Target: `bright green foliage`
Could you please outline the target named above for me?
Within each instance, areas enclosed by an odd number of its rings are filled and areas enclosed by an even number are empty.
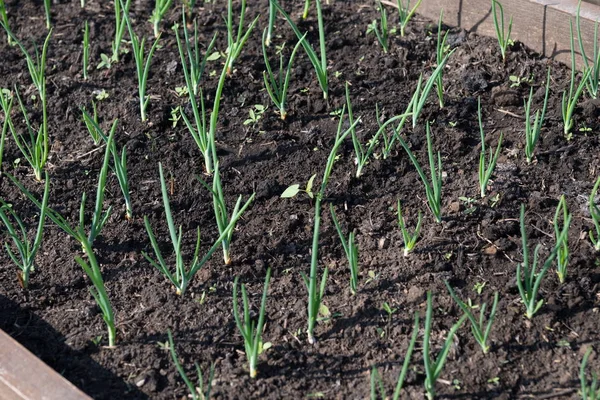
[[[233,70],[233,64],[239,56],[244,45],[256,24],[259,17],[257,16],[249,26],[245,32],[243,27],[246,9],[246,0],[241,0],[241,8],[237,33],[234,39],[233,10],[232,0],[228,0],[228,9],[226,21],[228,45],[228,53],[229,57],[227,58],[226,67],[227,75],[230,76]]]
[[[507,61],[506,60],[506,51],[509,45],[511,45],[514,43],[510,37],[512,28],[513,17],[511,16],[509,20],[508,27],[507,31],[505,31],[505,26],[504,13],[502,4],[495,0],[491,0],[492,8],[492,13],[495,30],[501,53],[503,62]],[[498,20],[498,9],[500,14],[500,18]]]
[[[437,163],[436,163],[433,151],[431,137],[429,120],[426,125],[426,132],[429,162],[431,182],[429,182],[416,158],[408,146],[408,144],[398,135],[398,139],[410,158],[418,173],[424,185],[429,206],[435,218],[436,222],[440,223],[442,219],[441,212],[442,171],[441,154],[438,150],[437,157]]]
[[[86,20],[84,24],[83,48],[83,54],[82,58],[83,66],[83,75],[84,81],[88,79],[89,57],[89,30],[88,21]]]
[[[142,122],[147,121],[146,110],[150,98],[146,96],[147,80],[153,55],[156,49],[160,38],[160,33],[156,38],[147,56],[145,57],[144,52],[145,38],[140,39],[134,32],[129,19],[128,13],[124,11],[123,15],[129,31],[136,66],[136,70],[138,81],[138,88],[140,107],[141,118]],[[120,0],[122,8],[126,8]]]
[[[482,119],[480,98],[478,98],[478,119],[481,141],[481,149],[479,163],[478,174],[481,198],[485,198],[488,183],[494,171],[500,152],[503,139],[503,133],[500,134],[495,153],[490,147],[489,157],[486,157],[485,132],[484,134]]]
[[[383,49],[384,53],[387,53],[389,49],[389,36],[387,20],[387,15],[385,7],[379,1],[378,6],[380,13],[380,18],[379,25],[377,20],[373,20],[372,24],[369,24],[367,30],[367,34],[374,33],[376,36]]]
[[[49,195],[50,182],[46,179],[44,192],[37,229],[33,242],[30,242],[28,238],[28,231],[25,225],[13,209],[12,205],[6,203],[0,199],[0,219],[4,226],[16,249],[16,255],[7,241],[4,243],[6,251],[10,258],[21,271],[18,276],[20,284],[26,290],[28,287],[30,273],[35,269],[35,258],[42,242],[46,211]]]
[[[418,215],[418,219],[416,227],[414,232],[411,236],[405,225],[405,221],[401,209],[401,204],[399,199],[397,205],[398,223],[403,237],[404,249],[404,256],[406,257],[414,248],[419,236],[421,228],[422,222],[422,214],[419,209]]]
[[[263,77],[266,89],[271,99],[279,111],[280,116],[282,120],[285,120],[287,115],[287,99],[289,84],[291,76],[293,62],[298,50],[305,38],[306,34],[301,38],[295,46],[285,69],[285,76],[284,73],[284,64],[282,51],[280,54],[279,69],[277,74],[274,74],[266,52],[267,33],[265,29],[263,35],[263,39],[262,43],[263,55],[265,63],[266,71],[263,71]]]
[[[211,365],[207,382],[205,387],[202,371],[198,363],[194,362],[197,378],[197,385],[194,385],[187,375],[178,358],[175,348],[173,337],[171,331],[168,331],[169,347],[171,357],[178,372],[189,390],[189,395],[192,400],[209,400],[210,398],[212,387],[212,382],[214,378],[215,365],[213,362]]]
[[[0,88],[0,109],[2,110],[4,118],[2,125],[0,136],[0,175],[2,175],[2,165],[4,150],[4,145],[7,133],[9,129],[9,120],[13,104],[14,98],[10,90],[4,88]]]
[[[399,400],[403,386],[410,364],[411,357],[415,346],[419,331],[419,317],[418,313],[415,313],[415,320],[411,337],[400,374],[398,378],[392,399],[395,400]],[[388,397],[381,379],[379,376],[376,366],[373,366],[371,373],[371,383],[370,400],[387,400]],[[379,397],[377,396],[377,392],[379,392]]]
[[[533,86],[530,90],[528,101],[524,103],[525,111],[525,137],[526,139],[525,152],[528,164],[532,162],[534,157],[534,151],[541,133],[541,129],[543,124],[547,106],[550,82],[550,67],[547,73],[547,77],[544,101],[542,110],[540,115],[540,110],[537,110],[533,124],[531,118],[531,108],[533,96]]]
[[[350,290],[352,295],[357,294],[358,276],[359,269],[358,260],[358,248],[355,241],[355,232],[353,231],[349,232],[348,237],[344,236],[342,229],[336,216],[333,204],[330,204],[330,209],[332,218],[346,255],[349,264],[350,272]]]
[[[51,6],[52,0],[44,0],[44,7],[46,19],[46,26],[48,30],[51,30]]]
[[[586,371],[588,360],[594,349],[590,347],[585,353],[581,363],[579,375],[580,381],[580,393],[582,400],[596,400],[600,399],[600,388],[598,384],[598,375],[594,372],[592,372],[592,377],[591,384],[588,380],[586,375]]]
[[[122,42],[126,27],[126,17],[128,16],[131,0],[126,0],[126,1],[123,7],[122,0],[114,0],[115,20],[115,37],[112,43],[112,55],[110,59],[106,56],[103,57],[103,62],[109,69],[112,62],[119,62],[121,51],[120,47]],[[100,68],[102,64],[97,67]]]
[[[443,370],[445,364],[456,333],[467,317],[467,315],[463,315],[456,324],[451,327],[443,346],[435,359],[431,355],[431,333],[433,309],[431,292],[427,292],[427,307],[423,343],[423,356],[425,373],[426,377],[424,383],[425,388],[428,400],[433,400],[435,397],[435,385]]]
[[[598,33],[599,20],[596,20],[595,24],[593,42],[593,55],[591,61],[588,58],[583,43],[583,38],[580,23],[580,14],[581,0],[578,3],[576,18],[576,26],[578,37],[579,47],[586,70],[590,70],[586,84],[586,87],[590,96],[595,99],[599,97],[600,75],[600,43]]]
[[[277,14],[277,9],[274,4],[273,0],[269,0],[269,10],[268,25],[266,30],[266,34],[263,37],[263,46],[269,47],[272,41],[273,33],[274,26]],[[263,52],[264,54],[264,49]]]
[[[417,0],[416,4],[410,9],[410,0],[406,0],[406,3],[404,3],[404,0],[397,0],[397,7],[399,11],[399,24],[401,28],[401,36],[404,37],[405,35],[405,31],[406,27],[415,13],[420,4],[421,4],[422,0]]]
[[[568,230],[570,227],[565,224],[571,220],[571,216],[567,209],[567,205],[564,194],[562,195],[556,210],[553,223],[555,233],[557,252],[557,273],[560,283],[564,283],[566,279],[569,256],[568,236],[561,236],[561,232],[565,229]],[[562,220],[563,226],[560,225],[561,216],[562,214]]]
[[[444,281],[450,294],[453,299],[465,314],[471,323],[471,330],[475,339],[480,346],[484,354],[488,353],[490,346],[488,342],[497,309],[498,297],[498,293],[494,293],[494,299],[491,310],[488,317],[487,324],[484,323],[485,315],[487,304],[483,303],[480,307],[479,318],[476,318],[472,311],[476,308],[470,304],[470,299],[468,304],[459,299],[448,282],[449,281]]]
[[[262,338],[264,324],[268,287],[271,275],[271,271],[269,267],[266,275],[262,298],[257,321],[252,320],[250,316],[250,307],[245,285],[241,285],[243,308],[243,321],[240,317],[238,309],[238,300],[237,293],[239,277],[235,277],[233,289],[233,312],[235,321],[244,341],[245,353],[248,361],[250,377],[255,379],[257,375],[256,365],[258,361],[258,356],[262,353],[264,344]]]
[[[589,205],[588,205],[591,218],[595,228],[596,233],[595,235],[591,229],[589,232],[589,236],[592,243],[596,251],[600,251],[600,208],[596,200],[596,196],[598,192],[600,185],[600,178],[599,176],[590,194],[589,201]]]
[[[153,30],[155,38],[159,37],[160,24],[164,16],[172,4],[172,0],[155,0],[155,6],[150,19],[149,22],[151,22],[153,26]]]
[[[304,49],[315,70],[319,84],[322,90],[324,99],[328,99],[328,76],[327,67],[326,46],[325,33],[321,5],[321,0],[316,0],[317,15],[319,31],[320,53],[320,60],[319,58],[308,41],[302,39],[305,35],[302,34],[292,19],[281,7],[276,0],[272,0],[274,5],[282,14],[288,22],[290,26],[301,42]]]
[[[436,48],[436,62],[438,65],[443,62],[446,56],[450,50],[450,48],[447,44],[447,38],[450,31],[446,31],[444,35],[442,35],[443,8],[440,12],[440,17],[438,23],[437,37]],[[443,68],[437,76],[436,81],[436,85],[437,93],[439,101],[440,108],[444,108],[444,98],[443,75]]]
[[[0,23],[7,31],[9,30],[8,17],[6,10],[6,7],[5,0],[0,0]],[[7,43],[12,47],[15,43],[12,38],[12,37],[9,33],[7,36]]]
[[[543,299],[537,300],[541,283],[549,268],[556,257],[559,246],[555,246],[551,253],[544,263],[540,272],[536,273],[541,245],[537,245],[534,251],[533,263],[530,266],[529,253],[525,223],[525,208],[522,203],[520,214],[520,221],[523,251],[523,262],[517,265],[517,277],[516,281],[521,299],[526,309],[526,316],[529,320],[537,313],[543,304]],[[562,243],[567,235],[571,217],[570,214],[564,222],[563,228],[557,240],[558,244]]]

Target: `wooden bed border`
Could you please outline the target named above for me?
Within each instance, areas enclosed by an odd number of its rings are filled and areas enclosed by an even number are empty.
[[[542,55],[570,65],[571,59],[570,53],[569,20],[575,24],[578,0],[499,0],[503,7],[506,21],[513,16],[512,38],[521,42]],[[490,0],[423,0],[416,12],[435,21],[439,19],[440,9],[444,8],[444,23],[450,26],[461,27],[468,31],[483,35],[495,37],[495,33]],[[581,3],[581,29],[587,56],[591,57],[593,53],[594,22],[600,18],[600,6],[586,2]],[[575,47],[577,67],[582,68],[582,61],[579,50],[576,31],[574,26]],[[381,1],[389,5],[396,5],[396,0]]]
[[[72,384],[40,360],[6,333],[0,329],[0,399],[6,400],[92,400]]]

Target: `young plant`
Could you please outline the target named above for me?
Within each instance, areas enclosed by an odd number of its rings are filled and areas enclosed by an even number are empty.
[[[475,339],[480,346],[484,354],[487,354],[490,349],[490,345],[488,343],[489,336],[495,317],[497,309],[498,297],[498,293],[494,293],[494,300],[487,320],[487,324],[484,323],[485,313],[487,304],[483,303],[480,307],[479,319],[473,313],[474,307],[462,301],[455,293],[449,283],[444,281],[451,296],[467,317],[471,323],[471,330]]]
[[[266,31],[266,33],[263,37],[263,42],[264,46],[269,47],[271,43],[273,35],[273,31],[276,18],[277,14],[277,9],[274,4],[272,0],[269,0],[269,10],[268,25]],[[264,54],[264,49],[263,52]]]
[[[269,282],[271,275],[271,269],[269,268],[266,275],[259,315],[257,321],[252,320],[250,316],[250,307],[245,285],[241,285],[243,308],[243,322],[240,318],[238,307],[238,300],[237,293],[239,277],[235,277],[233,291],[233,312],[235,321],[244,341],[245,352],[248,362],[251,378],[256,378],[257,374],[256,367],[259,355],[263,352],[263,342],[262,338]]]
[[[404,0],[397,0],[397,6],[399,13],[399,23],[401,30],[401,36],[404,37],[405,35],[405,30],[412,17],[415,13],[420,4],[421,4],[422,0],[418,0],[412,9],[410,7],[410,0],[406,0],[406,4],[404,4]]]
[[[14,98],[10,90],[4,88],[0,88],[0,108],[4,114],[4,118],[0,135],[0,176],[2,173],[2,165],[4,150],[4,145],[6,136],[9,129],[9,120],[12,109],[13,103]]]
[[[592,352],[593,352],[593,348],[589,347],[584,356],[580,368],[579,376],[580,380],[580,393],[582,400],[596,400],[600,399],[600,389],[598,383],[598,377],[596,373],[592,372],[592,379],[591,383],[589,383],[586,375],[586,371],[588,360]]]
[[[236,224],[230,225],[235,216],[236,220],[242,215],[239,211],[242,207],[242,195],[239,196],[231,214],[228,213],[222,186],[218,160],[214,168],[212,188],[201,179],[197,178],[204,187],[212,194],[213,200],[213,209],[218,228],[219,233],[223,238],[222,242],[224,262],[227,265],[231,264],[230,249],[231,242]],[[248,206],[254,200],[255,194],[253,193],[243,206],[244,211]]]
[[[187,375],[179,360],[175,350],[175,346],[172,334],[170,330],[168,330],[169,349],[172,359],[179,374],[189,390],[189,397],[193,400],[209,400],[210,398],[212,387],[212,382],[214,378],[215,364],[212,362],[209,372],[208,380],[205,388],[203,374],[197,362],[194,363],[196,370],[197,378],[197,385],[194,385]]]
[[[0,23],[8,32],[9,28],[8,17],[6,10],[6,7],[5,0],[0,0]],[[7,36],[7,42],[9,46],[13,46],[15,43],[10,34],[8,35]]]
[[[573,127],[573,116],[578,100],[581,95],[592,72],[591,68],[585,68],[579,85],[575,89],[575,77],[576,71],[575,56],[572,21],[570,21],[570,35],[571,57],[571,76],[568,94],[566,90],[563,92],[561,108],[564,126],[564,134],[567,140],[572,139],[572,133],[570,133]]]
[[[153,30],[155,38],[159,38],[159,30],[160,24],[164,16],[172,4],[172,0],[155,0],[155,6],[151,16],[149,20],[153,26]]]
[[[376,36],[383,49],[384,53],[387,53],[389,48],[388,41],[389,35],[387,21],[387,14],[385,8],[379,0],[378,6],[380,13],[380,20],[379,25],[376,19],[370,25],[369,23],[367,30],[367,34],[374,33]],[[381,30],[378,28],[378,24],[381,28]]]
[[[46,95],[42,99],[42,121],[36,132],[28,116],[28,113],[16,87],[15,88],[15,94],[21,110],[27,131],[27,135],[18,133],[11,118],[7,118],[9,127],[16,144],[19,149],[32,168],[34,173],[35,178],[38,182],[42,180],[42,173],[45,167],[49,154],[49,145],[48,124],[46,108]],[[43,93],[45,93],[45,77],[42,84]]]
[[[115,37],[112,43],[112,55],[110,59],[106,56],[102,57],[103,61],[97,68],[99,68],[108,61],[107,69],[111,67],[111,63],[115,62],[119,62],[121,51],[120,47],[122,42],[126,27],[126,16],[128,15],[130,6],[131,0],[126,0],[125,4],[123,7],[121,0],[114,0],[115,20]]]
[[[550,67],[547,73],[547,77],[544,101],[542,110],[540,115],[540,110],[537,109],[533,123],[531,119],[531,107],[533,96],[533,86],[530,90],[528,101],[524,103],[525,111],[525,140],[526,138],[525,152],[528,164],[533,161],[535,148],[539,139],[546,111],[549,91],[550,79]]]
[[[600,251],[600,208],[596,202],[596,197],[598,190],[600,186],[600,178],[599,176],[590,194],[589,201],[589,210],[596,232],[595,236],[591,229],[589,232],[589,236],[592,243],[596,251]]]
[[[481,198],[485,198],[488,183],[494,171],[500,152],[503,139],[503,133],[501,133],[498,142],[495,153],[490,147],[489,152],[489,159],[486,155],[485,142],[485,134],[483,128],[480,97],[478,98],[478,119],[481,141],[481,149],[479,163],[478,174]]]
[[[156,38],[146,58],[144,56],[144,50],[145,38],[140,39],[134,32],[127,12],[123,13],[127,25],[131,40],[132,48],[136,65],[136,69],[138,81],[138,88],[141,117],[141,121],[143,122],[147,120],[146,111],[150,98],[146,96],[147,79],[149,74],[151,61],[158,44],[160,37],[160,33]],[[124,7],[122,1],[121,2],[121,6]]]
[[[204,57],[201,58],[201,53],[199,47],[199,42],[197,21],[194,19],[194,34],[191,41],[194,45],[190,45],[190,34],[187,28],[186,14],[182,12],[183,40],[183,46],[179,34],[179,27],[176,23],[173,27],[176,35],[177,43],[181,61],[187,88],[189,93],[193,93],[193,96],[197,96],[199,92],[200,86],[199,86],[206,64],[215,44],[217,36],[217,31],[214,35],[206,50]]]
[[[321,205],[324,198],[327,185],[330,176],[337,156],[337,151],[346,137],[350,134],[352,129],[361,121],[358,118],[346,131],[342,132],[345,110],[344,106],[338,126],[334,145],[329,155],[319,191],[315,196],[315,211],[313,227],[313,237],[311,257],[311,264],[309,276],[302,273],[302,277],[306,286],[308,293],[308,325],[307,329],[308,341],[311,344],[316,344],[316,339],[314,335],[314,330],[320,310],[325,289],[328,272],[326,267],[321,278],[320,286],[318,283],[318,256],[321,218]]]
[[[556,240],[557,254],[556,258],[557,260],[557,273],[560,283],[564,283],[566,279],[569,256],[568,236],[561,237],[561,233],[564,229],[568,230],[570,227],[565,225],[571,218],[567,208],[567,204],[564,195],[562,195],[556,210],[553,222]],[[560,221],[561,213],[562,215],[563,226],[561,228]],[[559,240],[563,240],[560,243]]]
[[[446,31],[444,35],[442,35],[443,8],[440,12],[440,17],[438,22],[438,26],[436,48],[436,62],[438,65],[443,62],[450,49],[450,48],[447,44],[447,38],[450,31]],[[443,68],[437,76],[436,81],[436,86],[438,98],[439,100],[440,108],[444,108],[444,98],[443,75]]]
[[[101,271],[90,242],[85,236],[84,232],[80,231],[83,249],[88,260],[86,261],[77,255],[74,260],[79,264],[92,282],[93,286],[89,290],[101,310],[103,319],[108,329],[108,337],[109,347],[114,347],[115,343],[116,335],[115,318],[113,309],[105,289],[104,282]]]
[[[517,285],[521,299],[525,306],[526,310],[525,316],[530,319],[537,313],[543,304],[543,299],[537,300],[540,285],[543,278],[556,257],[559,246],[555,246],[551,253],[544,263],[540,272],[536,273],[541,245],[537,245],[534,251],[533,264],[529,265],[529,253],[525,223],[525,208],[522,203],[520,214],[520,221],[523,250],[523,262],[517,264]],[[567,235],[571,217],[570,214],[564,222],[563,228],[557,240],[557,243],[562,243]]]
[[[432,358],[430,349],[431,345],[430,343],[433,308],[432,301],[432,294],[428,290],[427,297],[427,307],[423,343],[423,357],[426,377],[424,383],[425,388],[428,400],[433,400],[435,397],[435,385],[442,371],[446,361],[456,333],[467,317],[467,315],[463,315],[458,322],[453,325],[450,330],[443,346],[435,359]]]
[[[358,278],[359,269],[358,260],[358,248],[355,242],[355,232],[353,231],[349,232],[348,237],[345,237],[335,213],[333,204],[330,204],[330,209],[332,218],[346,255],[349,264],[350,272],[350,290],[352,295],[357,294]]]
[[[397,381],[392,400],[399,400],[409,366],[412,354],[415,346],[419,331],[419,317],[418,313],[415,313],[415,320],[411,337],[405,357],[400,374]],[[373,366],[371,374],[371,400],[377,400],[376,392],[377,386],[379,387],[380,399],[383,400],[388,399],[388,397],[383,386],[383,383],[380,378],[376,367]]]
[[[52,0],[44,0],[44,5],[46,21],[46,26],[49,31],[51,28],[51,4]]]
[[[514,43],[510,37],[512,28],[513,17],[511,15],[508,25],[508,29],[505,33],[505,24],[503,7],[501,3],[496,0],[491,0],[493,21],[495,29],[496,35],[499,45],[502,57],[503,62],[507,61],[506,60],[506,51],[508,47]],[[499,23],[498,16],[498,9],[500,14],[500,21]]]
[[[292,19],[281,7],[276,0],[272,0],[274,5],[281,12],[300,41],[315,70],[319,84],[322,90],[324,99],[328,99],[328,77],[327,66],[326,47],[325,34],[321,4],[321,0],[316,0],[317,15],[320,47],[320,60],[319,58],[308,41],[302,39],[305,35],[302,34]]]
[[[163,203],[171,240],[175,256],[175,271],[172,273],[169,266],[163,257],[148,218],[144,216],[144,223],[154,251],[156,256],[156,261],[150,257],[146,252],[142,253],[149,262],[169,279],[169,280],[175,287],[177,294],[182,295],[187,288],[189,283],[195,274],[210,258],[233,228],[250,203],[248,202],[238,210],[238,213],[232,216],[230,222],[202,259],[199,258],[200,244],[200,228],[197,229],[197,240],[193,258],[190,267],[186,268],[181,248],[182,232],[182,226],[177,230],[174,223],[169,202],[166,184],[163,173],[162,164],[159,162],[159,171]]]
[[[429,120],[426,125],[426,133],[431,181],[429,182],[417,160],[405,141],[398,135],[398,139],[410,158],[418,173],[424,185],[429,206],[435,218],[436,222],[441,223],[441,199],[442,177],[442,171],[441,154],[438,150],[437,157],[437,164],[436,164],[432,147],[432,145]]]
[[[83,48],[83,55],[82,59],[83,65],[83,75],[84,81],[88,79],[89,57],[89,30],[88,21],[86,20],[84,24]]]
[[[285,121],[287,114],[287,98],[290,78],[291,78],[292,67],[295,56],[306,36],[306,34],[301,38],[295,46],[285,69],[285,76],[284,73],[284,64],[282,51],[280,53],[279,70],[277,75],[273,73],[266,51],[267,31],[265,30],[263,34],[263,54],[266,70],[262,72],[266,90],[274,104],[278,108],[281,119]]]
[[[598,98],[599,93],[600,73],[600,44],[598,34],[598,27],[599,23],[596,19],[595,25],[593,42],[593,56],[590,63],[587,57],[583,43],[583,37],[581,32],[580,19],[580,14],[581,0],[579,0],[576,17],[576,24],[579,46],[585,67],[585,69],[591,71],[586,82],[586,87],[591,97],[595,99]]]
[[[98,146],[102,140],[106,141],[107,137],[99,126],[98,116],[96,104],[92,99],[92,104],[93,116],[88,113],[85,107],[80,108],[82,115],[83,121],[93,141],[95,146]]]
[[[44,225],[45,221],[46,209],[48,203],[50,182],[46,179],[42,204],[40,211],[39,220],[34,240],[31,243],[28,238],[28,232],[24,224],[15,212],[10,204],[0,200],[0,218],[17,251],[17,255],[12,249],[8,242],[4,243],[6,251],[11,259],[20,270],[17,276],[21,285],[26,290],[28,287],[30,273],[35,269],[35,258],[42,242]],[[16,226],[12,221],[16,222]]]
[[[411,235],[408,231],[405,225],[405,221],[401,211],[401,204],[399,199],[397,205],[398,223],[403,237],[404,249],[404,256],[407,257],[409,253],[413,250],[418,239],[421,228],[422,220],[422,215],[419,209],[418,215],[418,219],[416,227],[414,233]]]
[[[258,20],[259,16],[257,16],[244,32],[243,27],[246,10],[246,0],[241,0],[241,8],[237,33],[237,35],[234,39],[233,12],[232,0],[228,0],[228,9],[226,23],[228,43],[228,52],[229,56],[226,64],[227,76],[231,76],[233,69],[233,64],[239,56],[244,45],[256,24]]]

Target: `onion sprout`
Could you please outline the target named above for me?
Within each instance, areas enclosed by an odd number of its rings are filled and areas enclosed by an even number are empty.
[[[352,295],[357,294],[358,278],[359,269],[358,258],[358,248],[355,241],[355,231],[348,232],[348,237],[344,236],[342,229],[336,216],[333,204],[330,204],[330,210],[333,221],[347,258],[350,270],[350,290]]]
[[[556,258],[557,262],[557,273],[560,283],[564,283],[566,279],[569,256],[568,236],[561,236],[561,232],[565,229],[569,230],[569,226],[565,225],[571,220],[570,213],[568,212],[566,200],[564,195],[562,195],[556,210],[553,222],[556,240],[557,254]],[[560,223],[561,213],[562,217],[563,226],[561,227]]]
[[[403,0],[397,0],[397,7],[399,11],[399,24],[401,28],[401,36],[404,37],[405,35],[405,29],[412,17],[415,13],[420,4],[421,4],[422,0],[417,0],[417,2],[411,10],[410,5],[410,0],[406,0],[406,5]]]
[[[401,209],[401,204],[399,199],[397,203],[398,224],[401,230],[404,246],[404,257],[407,257],[409,253],[413,250],[418,239],[420,233],[422,222],[422,214],[419,209],[418,215],[418,219],[416,227],[414,233],[411,235],[408,231],[405,225],[405,221]]]
[[[228,38],[228,56],[226,63],[227,76],[230,76],[233,71],[233,64],[239,56],[244,45],[256,24],[258,20],[259,16],[256,17],[244,33],[243,27],[246,10],[246,0],[241,0],[241,8],[237,33],[237,35],[234,40],[233,10],[232,0],[228,0],[228,9],[226,23]]]
[[[547,77],[544,101],[542,110],[540,115],[540,110],[536,110],[535,118],[532,125],[531,116],[531,107],[533,96],[533,86],[530,90],[528,101],[524,103],[525,109],[525,135],[526,141],[525,152],[528,164],[532,162],[534,157],[534,151],[540,136],[541,130],[543,124],[547,106],[550,82],[550,67],[547,73]]]
[[[489,159],[486,155],[485,134],[483,128],[480,97],[478,99],[478,119],[481,141],[481,149],[479,161],[478,175],[481,198],[485,198],[488,183],[494,171],[500,152],[503,139],[503,133],[501,132],[499,137],[497,146],[494,153],[491,147],[489,150]]]
[[[499,44],[500,49],[503,62],[507,61],[506,60],[506,50],[508,46],[514,44],[510,37],[512,28],[513,17],[511,16],[509,20],[508,27],[507,31],[505,31],[505,24],[503,7],[501,3],[496,0],[491,0],[493,21],[497,40]],[[498,20],[498,10],[500,15],[500,23]]]
[[[589,236],[592,243],[596,251],[600,251],[600,208],[596,201],[596,197],[598,190],[600,186],[600,176],[599,176],[590,194],[589,201],[589,210],[596,232],[595,236],[592,230],[589,231]]]

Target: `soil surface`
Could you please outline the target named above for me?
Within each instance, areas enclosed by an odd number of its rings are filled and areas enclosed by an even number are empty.
[[[219,250],[199,272],[184,295],[178,297],[169,281],[141,255],[152,250],[142,219],[147,216],[170,263],[174,263],[160,193],[158,162],[166,169],[175,223],[183,225],[183,248],[188,260],[193,255],[196,227],[201,227],[204,252],[217,237],[211,196],[195,177],[203,173],[202,156],[181,120],[174,128],[170,111],[189,102],[174,89],[185,85],[172,26],[182,17],[179,9],[167,13],[148,82],[149,122],[140,121],[134,60],[131,52],[110,69],[96,69],[101,53],[110,53],[115,17],[110,3],[91,0],[81,9],[78,2],[59,1],[52,6],[53,31],[47,62],[51,149],[48,167],[51,179],[50,205],[75,224],[83,191],[93,198],[104,151],[91,141],[81,118],[80,106],[88,106],[102,89],[109,97],[97,102],[101,126],[106,129],[118,117],[117,147],[126,146],[134,217],[127,222],[116,177],[110,173],[105,206],[115,210],[94,246],[117,318],[117,348],[107,348],[105,325],[88,289],[92,285],[74,259],[82,249],[49,220],[28,291],[19,287],[15,268],[5,252],[0,252],[0,326],[63,376],[96,399],[183,399],[188,392],[163,344],[172,329],[182,363],[191,375],[194,361],[205,371],[215,362],[213,396],[219,399],[368,398],[370,369],[376,364],[390,393],[393,389],[407,348],[415,311],[424,316],[426,291],[434,292],[433,348],[436,353],[461,312],[447,292],[444,281],[448,280],[462,299],[489,304],[497,291],[500,297],[489,354],[483,355],[466,323],[459,330],[437,387],[439,398],[577,398],[579,365],[587,347],[599,342],[598,320],[600,261],[587,236],[592,225],[587,206],[589,193],[600,172],[599,105],[584,95],[577,109],[572,140],[565,140],[560,112],[562,91],[568,87],[570,70],[515,43],[503,64],[496,40],[451,28],[447,42],[455,50],[445,69],[446,106],[441,110],[433,91],[414,130],[408,123],[401,132],[428,174],[424,121],[430,121],[434,148],[441,151],[443,167],[443,223],[436,223],[427,205],[424,188],[412,163],[399,145],[388,159],[374,158],[357,179],[351,139],[342,145],[324,200],[318,263],[330,269],[324,299],[331,316],[318,324],[316,346],[306,344],[306,292],[300,272],[309,273],[314,203],[306,194],[283,200],[280,195],[291,183],[304,185],[314,173],[318,187],[339,123],[336,113],[344,103],[344,82],[349,81],[354,115],[363,117],[358,136],[365,142],[377,131],[376,105],[385,119],[404,112],[421,73],[428,77],[435,66],[436,23],[416,15],[405,36],[391,35],[389,54],[384,54],[374,35],[366,35],[367,25],[379,15],[375,8],[362,2],[333,1],[324,7],[331,100],[324,101],[308,57],[300,51],[292,72],[287,121],[281,121],[263,86],[264,64],[260,42],[268,11],[265,6],[249,5],[247,21],[261,13],[259,21],[225,85],[216,139],[224,188],[229,204],[256,193],[256,199],[239,224],[232,245],[232,263],[225,266]],[[560,285],[553,265],[541,284],[542,309],[532,320],[526,320],[515,282],[517,264],[523,260],[518,208],[525,203],[530,249],[540,243],[545,258],[555,242],[552,221],[560,196],[564,194],[573,217],[569,235],[571,254],[567,281]],[[232,289],[235,276],[246,284],[256,311],[267,268],[272,267],[264,339],[273,346],[261,355],[258,379],[249,378],[242,340],[232,316]],[[42,3],[7,0],[9,23],[29,49],[43,42],[46,32]],[[541,108],[547,68],[552,71],[549,107],[534,162],[527,164],[524,153],[524,101],[533,86],[535,110]],[[0,88],[18,86],[30,110],[37,109],[23,54],[1,39]],[[502,131],[504,138],[500,157],[486,197],[481,200],[476,175],[481,145],[476,111],[480,96],[488,147],[495,146]],[[327,209],[333,203],[345,232],[356,230],[361,270],[357,295],[350,295],[348,263]],[[203,46],[219,30],[216,49],[226,51],[225,6],[201,3],[195,11]],[[40,198],[42,190],[11,137],[7,139],[3,167]],[[414,252],[405,258],[396,217],[396,200],[401,199],[409,228],[415,227],[418,210],[424,212],[423,230]],[[36,209],[4,175],[0,180],[0,194],[35,229]],[[422,327],[402,398],[423,398]],[[132,2],[131,15],[136,31],[151,37],[151,2]],[[87,19],[90,27],[92,65],[89,81],[82,80],[82,26]],[[284,44],[287,57],[297,38],[280,17],[270,57],[275,61],[275,47]],[[223,58],[208,63],[203,83],[210,109]],[[315,9],[300,26],[316,49],[319,42]],[[303,1],[282,1],[283,7],[299,21]],[[243,125],[256,104],[268,107],[256,124]],[[382,306],[386,301],[395,311],[389,319]],[[389,9],[390,24],[396,24],[397,12]],[[510,75],[521,78],[520,84],[511,87]],[[15,106],[13,118],[21,123]],[[485,284],[480,294],[473,288]],[[589,368],[599,368],[594,358]]]

